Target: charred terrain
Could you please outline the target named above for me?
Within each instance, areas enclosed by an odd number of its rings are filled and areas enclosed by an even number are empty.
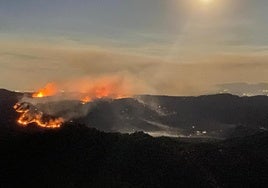
[[[90,106],[89,110],[82,116],[74,115],[72,119],[64,122],[60,128],[54,129],[39,128],[34,123],[24,127],[19,126],[16,121],[20,116],[12,107],[26,94],[0,90],[0,153],[0,187],[23,186],[54,187],[267,187],[268,180],[268,97],[264,96],[248,97],[239,97],[228,94],[194,97],[140,96],[132,98],[113,100],[100,100],[86,104],[81,104],[76,101],[60,101],[34,105],[39,110],[47,110],[48,115],[66,117],[71,111],[82,112],[86,105]],[[64,107],[49,115],[50,108],[56,109],[59,104]],[[170,135],[175,137],[153,137],[148,134]]]

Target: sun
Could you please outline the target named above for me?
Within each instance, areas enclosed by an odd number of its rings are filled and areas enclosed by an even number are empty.
[[[209,4],[213,2],[215,0],[199,0],[204,4]]]

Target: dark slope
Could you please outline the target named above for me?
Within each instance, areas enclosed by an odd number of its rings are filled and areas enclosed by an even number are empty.
[[[187,124],[199,124],[200,126],[204,126],[209,122],[218,124],[235,125],[260,126],[268,126],[268,97],[266,96],[240,97],[228,94],[221,94],[217,95],[213,95],[194,97],[179,97],[157,96],[142,96],[141,98],[148,103],[155,102],[166,109],[170,112],[175,112],[174,116],[178,119],[169,119],[170,121],[174,121],[175,125],[177,121],[182,122],[184,121]]]
[[[17,113],[15,112],[13,108],[14,104],[16,104],[19,98],[22,97],[23,94],[9,91],[4,89],[0,89],[0,126],[1,128],[8,127],[15,127],[16,118],[18,117]]]
[[[0,187],[20,186],[53,187],[265,187],[268,182],[268,148],[268,133],[263,133],[248,137],[229,140],[218,142],[207,142],[203,143],[191,142],[185,142],[178,139],[164,138],[154,138],[142,133],[127,134],[111,133],[105,133],[92,129],[77,125],[75,126],[68,126],[59,130],[47,131],[36,133],[20,133],[16,136],[10,136],[5,140],[0,142],[1,155],[0,156]]]
[[[227,94],[223,94],[221,95],[214,95],[195,97],[179,97],[157,96],[139,96],[135,99],[127,99],[115,100],[111,102],[107,102],[103,101],[98,103],[89,113],[86,117],[80,119],[80,122],[106,131],[130,131],[134,130],[151,131],[168,131],[179,132],[177,134],[194,135],[198,132],[206,131],[207,132],[205,136],[225,136],[230,134],[234,135],[239,134],[243,134],[247,135],[251,132],[257,132],[260,130],[266,130],[268,127],[268,96],[240,97]],[[246,131],[241,132],[242,128]]]

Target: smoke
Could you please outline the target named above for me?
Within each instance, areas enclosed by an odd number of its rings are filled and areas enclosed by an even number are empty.
[[[53,124],[55,118],[61,118],[61,123],[66,122],[86,116],[92,108],[96,106],[95,101],[106,99],[107,100],[131,97],[143,87],[133,80],[126,77],[115,75],[106,75],[98,78],[86,77],[78,79],[75,79],[64,82],[52,82],[47,84],[32,94],[32,96],[27,95],[23,96],[14,108],[21,114],[21,116],[18,122],[23,125],[26,125],[34,122],[43,127],[59,127]]]
[[[3,51],[0,64],[3,68],[0,72],[0,83],[2,87],[12,90],[28,91],[37,90],[40,86],[52,81],[63,84],[70,80],[79,79],[90,76],[92,78],[97,79],[103,76],[117,75],[131,80],[140,87],[134,93],[141,94],[174,95],[198,95],[218,92],[216,85],[223,83],[232,83],[239,82],[252,83],[267,82],[268,65],[267,64],[268,56],[264,52],[262,48],[252,49],[252,53],[223,53],[223,52],[208,54],[189,54],[189,50],[178,51],[174,52],[178,57],[167,58],[164,49],[170,49],[165,46],[160,46],[157,55],[149,55],[145,53],[139,53],[147,50],[140,46],[139,48],[140,52],[138,53],[132,49],[123,48],[116,48],[109,46],[88,45],[68,43],[67,41],[45,43],[41,41],[16,41],[1,42],[0,49]],[[19,78],[14,80],[14,75]]]
[[[147,86],[137,79],[133,77],[117,74],[108,74],[101,76],[86,76],[81,78],[67,79],[55,82],[51,82],[45,85],[40,87],[33,95],[34,98],[40,98],[53,96],[54,101],[58,96],[60,100],[61,99],[68,99],[79,100],[84,97],[88,97],[92,100],[99,98],[121,98],[133,96],[133,95],[142,93],[149,86]]]

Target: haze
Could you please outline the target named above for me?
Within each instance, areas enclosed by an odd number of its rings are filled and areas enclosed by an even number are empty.
[[[13,90],[33,91],[52,81],[61,82],[76,80],[86,77],[119,76],[126,80],[130,80],[144,88],[138,93],[174,95],[195,95],[218,92],[218,85],[241,83],[255,84],[268,82],[267,76],[268,72],[268,40],[267,36],[268,30],[267,20],[268,12],[268,0],[215,0],[208,3],[203,0],[94,0],[87,1],[83,0],[0,0],[0,87]]]

